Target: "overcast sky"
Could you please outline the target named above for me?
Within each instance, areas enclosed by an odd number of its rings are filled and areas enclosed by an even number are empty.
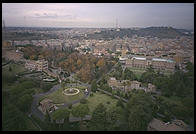
[[[138,27],[161,26],[171,26],[177,28],[194,29],[194,4],[190,3],[163,3],[165,4],[159,3],[148,3],[144,4],[136,3],[75,3],[15,3],[2,3],[2,16],[5,21],[6,26],[21,26],[52,27],[99,27],[105,28],[110,27],[116,27],[116,20],[118,20],[118,26],[123,27]]]

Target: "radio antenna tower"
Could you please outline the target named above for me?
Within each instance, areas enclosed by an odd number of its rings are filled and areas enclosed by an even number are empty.
[[[5,31],[5,21],[3,19],[3,28]]]
[[[116,30],[118,27],[118,19],[116,19]]]

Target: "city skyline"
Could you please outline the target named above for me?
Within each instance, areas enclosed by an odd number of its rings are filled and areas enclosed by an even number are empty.
[[[190,29],[194,29],[194,7],[193,3],[145,3],[140,4],[138,3],[95,3],[97,4],[89,3],[76,3],[78,4],[70,3],[10,3],[2,3],[2,18],[5,22],[6,26],[33,27],[79,27],[102,28],[116,28],[116,20],[118,20],[118,26],[122,28],[139,27],[162,26],[170,26],[175,28]]]

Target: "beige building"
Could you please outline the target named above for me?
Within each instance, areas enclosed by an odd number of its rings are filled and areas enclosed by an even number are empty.
[[[160,120],[154,118],[149,124],[147,130],[150,131],[187,131],[187,126],[183,121],[179,120],[175,120],[170,123],[166,123]]]
[[[132,57],[131,59],[127,59],[125,65],[128,67],[133,67],[142,68],[144,69],[149,67],[152,66],[152,68],[162,70],[166,70],[171,71],[173,72],[175,68],[175,62],[171,60],[157,58],[153,58],[137,57]]]
[[[194,55],[190,57],[190,61],[193,65],[194,64]]]
[[[48,61],[42,60],[35,61],[31,60],[26,60],[25,67],[26,68],[29,70],[34,71],[32,70],[43,71],[48,69]]]
[[[118,80],[117,81],[115,77],[111,77],[108,81],[108,85],[113,88],[121,88],[122,86],[121,82]]]
[[[48,68],[48,61],[43,60],[39,60],[37,61],[36,62],[37,66],[37,70],[40,71],[47,70]]]
[[[141,82],[135,81],[131,81],[130,89],[132,90],[133,89],[137,89],[135,90],[140,89],[141,85]]]
[[[155,92],[156,90],[156,89],[155,85],[154,85],[150,83],[148,83],[148,89],[147,87],[146,92]]]
[[[25,64],[25,68],[31,71],[36,70],[37,66],[36,68],[36,62],[32,60],[27,60]]]
[[[130,91],[134,89],[139,90],[144,90],[146,92],[155,92],[156,90],[156,89],[155,85],[154,85],[150,83],[148,83],[148,87],[142,87],[141,83],[142,85],[142,83],[138,81],[122,80],[123,81],[118,80],[117,81],[115,77],[110,77],[107,82],[109,83],[107,84],[111,87],[113,88],[111,89],[120,89],[124,91],[125,88],[125,92]]]

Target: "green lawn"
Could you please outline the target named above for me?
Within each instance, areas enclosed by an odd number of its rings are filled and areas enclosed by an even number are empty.
[[[8,79],[12,77],[16,76],[16,74],[20,73],[18,72],[23,72],[27,70],[24,68],[24,66],[12,63],[10,63],[10,64],[3,67],[2,68],[2,79],[3,79],[5,76],[7,80]],[[3,83],[2,84],[2,88],[5,89],[3,88],[8,88],[13,84],[9,84],[9,85],[2,80]],[[9,66],[10,66],[12,70],[10,72],[9,70]]]
[[[4,67],[2,67],[2,73],[6,73],[8,75],[16,75],[18,73],[26,71],[26,68],[25,70],[24,66],[12,63],[10,63],[10,64]],[[9,71],[9,65],[11,67],[12,71]]]
[[[80,91],[77,95],[69,96],[65,95],[62,93],[63,91],[65,88],[64,89],[62,88],[61,88],[58,90],[48,95],[44,96],[40,98],[40,101],[44,99],[45,98],[46,98],[50,99],[54,101],[54,103],[58,104],[61,103],[69,103],[75,100],[77,100],[83,97],[84,95],[83,91],[80,89],[85,87],[75,87],[81,90]]]
[[[100,92],[96,92],[98,93],[93,93],[93,96],[90,96],[87,98],[88,102],[87,103],[90,110],[90,113],[92,113],[94,109],[95,109],[97,105],[101,103],[105,105],[107,108],[108,109],[109,109],[116,106],[118,100],[117,99],[113,99],[112,97],[107,95]],[[78,105],[80,104],[75,104],[73,107],[77,106]],[[109,102],[110,102],[110,104],[106,103]]]

